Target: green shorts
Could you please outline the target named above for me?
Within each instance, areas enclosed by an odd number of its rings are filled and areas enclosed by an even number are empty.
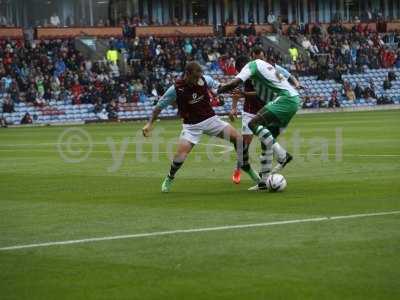
[[[274,100],[265,105],[263,109],[259,113],[261,116],[269,112],[273,114],[277,118],[273,122],[273,124],[267,124],[273,126],[277,126],[283,128],[287,127],[289,123],[292,118],[296,113],[299,108],[300,102],[300,98],[297,96],[281,95]]]

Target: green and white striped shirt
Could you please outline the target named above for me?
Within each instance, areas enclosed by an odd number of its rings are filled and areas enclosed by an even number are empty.
[[[250,78],[256,91],[258,97],[262,100],[266,102],[270,101],[270,96],[271,92],[275,93],[278,96],[283,96],[283,95],[292,97],[300,95],[299,94],[296,89],[290,84],[285,76],[280,76],[280,72],[276,68],[270,64],[262,60],[258,59],[247,63],[239,74],[234,78],[239,78],[244,82]]]

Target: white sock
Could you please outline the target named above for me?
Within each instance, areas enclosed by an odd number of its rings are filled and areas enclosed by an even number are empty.
[[[278,162],[281,162],[285,160],[287,151],[277,142],[276,142],[272,145],[272,149],[274,153],[274,154],[276,157]]]

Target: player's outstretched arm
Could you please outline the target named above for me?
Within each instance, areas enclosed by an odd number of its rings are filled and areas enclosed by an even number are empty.
[[[275,65],[275,67],[277,71],[277,73],[281,75],[288,80],[288,81],[291,85],[297,89],[304,89],[304,87],[302,86],[297,78],[284,68],[278,65]]]
[[[300,83],[295,76],[291,75],[288,79],[289,83],[293,86],[298,89],[302,88],[302,85],[301,87]]]
[[[238,86],[242,83],[242,80],[238,78],[236,78],[226,84],[222,85],[220,85],[217,91],[218,94],[224,93],[232,90]]]
[[[143,136],[148,137],[149,137],[154,125],[154,123],[157,119],[162,110],[160,107],[156,106],[153,110],[152,114],[149,120],[143,128],[142,130]]]
[[[254,91],[250,91],[248,92],[243,92],[243,96],[248,97],[257,96],[256,92]]]
[[[252,73],[250,69],[249,63],[247,63],[242,69],[235,77],[234,79],[226,84],[222,85],[218,88],[218,94],[223,93],[230,91],[234,89],[242,83],[243,83],[251,77]]]
[[[154,123],[157,119],[162,110],[168,106],[169,105],[173,104],[176,99],[176,94],[175,87],[171,86],[165,93],[158,102],[156,106],[153,110],[152,114],[149,120],[145,126],[143,127],[142,132],[145,137],[149,136],[153,127]]]

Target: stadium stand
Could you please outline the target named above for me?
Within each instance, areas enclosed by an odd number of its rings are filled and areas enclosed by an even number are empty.
[[[73,38],[58,38],[67,34],[69,28],[42,28],[37,31],[47,32],[46,39],[26,40],[10,35],[0,41],[0,76],[1,112],[5,101],[11,102],[14,108],[12,112],[3,112],[2,117],[10,124],[19,124],[26,113],[31,115],[35,124],[47,124],[73,122],[91,122],[109,119],[132,120],[147,118],[159,97],[181,72],[186,62],[193,59],[199,61],[204,67],[205,72],[222,82],[229,80],[234,73],[232,69],[235,57],[248,53],[253,46],[262,44],[260,36],[253,33],[257,31],[261,34],[270,25],[257,25],[256,30],[250,26],[240,26],[240,31],[232,31],[232,26],[228,27],[230,36],[210,36],[212,27],[208,26],[198,27],[189,26],[188,36],[184,35],[185,27],[169,26],[164,26],[164,37],[157,38],[150,36],[149,29],[156,30],[154,26],[141,26],[143,37],[133,37],[133,30],[109,28],[101,33],[106,36],[113,35],[106,43],[120,52],[120,60],[127,64],[117,66],[105,60],[92,61],[76,49]],[[376,33],[376,25],[352,25],[333,22],[328,25],[314,24],[302,27],[295,24],[285,27],[285,33],[306,47],[312,60],[309,64],[301,55],[296,61],[286,62],[281,54],[272,49],[266,49],[268,57],[287,68],[298,77],[306,88],[302,93],[304,108],[373,106],[379,104],[398,104],[400,100],[400,73],[399,31]],[[345,86],[353,89],[358,85],[362,91],[355,100],[347,99]],[[227,95],[225,107],[215,107],[217,114],[227,114],[230,108],[230,100]],[[176,117],[176,109],[169,108],[161,113],[162,117]],[[393,76],[389,88],[384,88],[383,83],[390,71]],[[71,36],[78,34],[80,29],[75,28]],[[13,29],[6,34],[19,32]],[[50,31],[53,37],[48,37]]]
[[[38,107],[22,102],[15,104],[15,112],[2,114],[9,124],[19,124],[26,112],[35,117],[34,123],[41,124],[47,124],[79,122],[91,122],[104,119],[102,111],[95,113],[95,104],[85,104],[73,105],[71,100],[61,102],[52,100],[45,107]],[[312,107],[328,107],[331,94],[333,90],[337,90],[341,93],[343,86],[337,83],[333,80],[323,81],[318,81],[315,76],[299,78],[307,88],[302,97],[310,96],[314,103]],[[400,104],[400,80],[393,81],[393,85],[390,90],[384,91],[380,84],[383,80],[375,80],[376,76],[384,77],[392,69],[381,69],[377,70],[371,70],[359,75],[348,75],[343,77],[351,83],[360,82],[364,88],[372,77],[376,85],[376,95],[379,97],[385,96],[391,101],[388,103]],[[136,120],[145,119],[150,115],[153,105],[154,97],[150,97],[145,103],[125,103],[119,105],[118,114],[118,119],[123,120]],[[344,97],[340,97],[341,106],[348,107],[373,106],[377,104],[377,99],[372,100],[361,98],[354,101],[346,101]],[[209,71],[205,72],[222,82],[226,82],[232,76],[226,76],[220,71]],[[217,114],[223,115],[229,113],[231,99],[228,97],[224,106],[215,108]],[[178,111],[174,108],[170,107],[162,112],[161,117],[175,117]],[[395,75],[400,76],[400,72],[398,70]]]

